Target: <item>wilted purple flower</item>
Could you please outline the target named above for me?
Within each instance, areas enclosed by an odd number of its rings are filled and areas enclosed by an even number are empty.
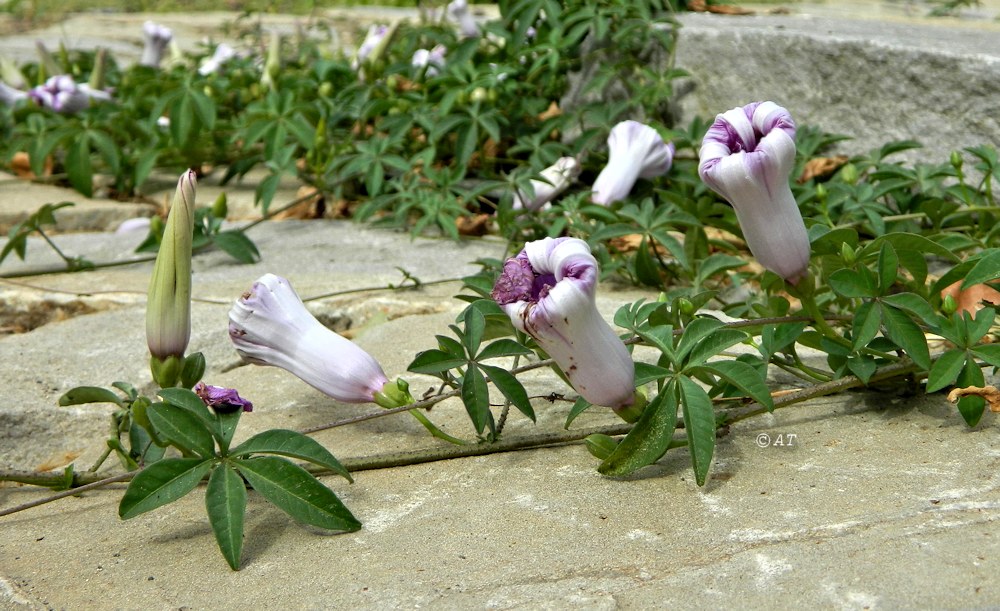
[[[215,49],[212,56],[205,60],[198,69],[199,73],[204,76],[217,72],[222,65],[237,56],[236,50],[226,43],[220,43]]]
[[[253,403],[240,397],[237,390],[223,387],[208,385],[203,382],[198,382],[193,389],[198,396],[204,402],[207,407],[219,412],[228,413],[239,410],[246,412],[251,412],[253,408]]]
[[[515,193],[513,201],[513,210],[524,209],[531,211],[537,210],[550,202],[565,190],[579,175],[582,169],[578,161],[572,157],[562,157],[553,165],[541,171],[540,175],[548,181],[530,180],[535,195],[526,201],[519,192]]]
[[[517,256],[506,261],[501,275],[494,287],[491,296],[507,313],[516,328],[531,335],[559,366],[579,394],[590,403],[611,407],[617,411],[629,408],[635,402],[634,365],[626,346],[597,310],[595,298],[598,275],[597,263],[586,242],[579,239],[563,237],[529,242]]]
[[[452,0],[447,6],[448,14],[458,22],[460,34],[464,37],[469,38],[479,36],[480,32],[479,27],[469,9],[467,0]]]
[[[167,27],[157,24],[151,21],[146,21],[143,26],[144,49],[140,61],[140,65],[156,68],[160,66],[164,53],[173,36],[171,29]]]
[[[608,162],[593,184],[592,202],[605,206],[626,198],[638,178],[650,179],[667,173],[671,167],[675,149],[674,143],[665,143],[660,135],[653,127],[631,120],[618,123],[612,128],[607,141],[609,152]]]
[[[385,25],[374,24],[369,27],[365,38],[359,48],[352,62],[352,69],[357,71],[367,59],[371,56],[373,59],[379,55],[375,52],[390,33],[390,27]]]
[[[719,114],[705,136],[700,151],[699,175],[706,184],[733,205],[749,249],[762,265],[794,283],[803,277],[809,267],[810,245],[802,217],[789,185],[789,176],[795,160],[795,125],[787,110],[770,101],[754,103]]]
[[[234,304],[229,313],[229,335],[239,354],[246,360],[254,364],[275,366],[287,370],[318,390],[341,402],[358,403],[374,401],[376,393],[382,392],[388,380],[379,363],[360,347],[322,325],[307,309],[287,280],[272,274],[266,274],[257,280],[249,290]]]
[[[445,56],[446,48],[442,45],[437,45],[431,49],[419,49],[414,52],[411,62],[412,66],[418,69],[427,67],[425,71],[426,76],[435,76],[445,64]]]
[[[27,95],[43,106],[61,113],[70,114],[78,112],[90,106],[92,100],[105,101],[110,99],[110,93],[90,88],[86,85],[78,85],[68,74],[50,77],[45,83],[30,90]]]

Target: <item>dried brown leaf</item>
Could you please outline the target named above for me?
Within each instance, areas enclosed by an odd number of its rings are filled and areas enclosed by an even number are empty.
[[[977,387],[972,386],[964,388],[956,388],[949,392],[947,398],[950,402],[955,403],[962,397],[972,395],[981,396],[987,403],[992,412],[1000,412],[1000,390],[993,386]]]
[[[470,216],[457,217],[456,222],[456,226],[460,235],[469,236],[481,236],[485,235],[489,232],[491,221],[491,215],[483,213]]]
[[[807,161],[803,171],[797,182],[801,184],[815,178],[826,178],[832,176],[839,168],[843,166],[849,161],[849,157],[842,155],[831,157],[817,157]]]

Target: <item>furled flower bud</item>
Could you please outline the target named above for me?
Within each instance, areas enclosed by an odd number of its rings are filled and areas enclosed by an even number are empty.
[[[582,169],[578,161],[572,157],[562,157],[553,165],[539,172],[546,181],[530,180],[534,194],[530,198],[528,193],[515,192],[512,208],[516,210],[525,209],[531,211],[537,210],[550,202],[563,192],[579,175]]]
[[[276,366],[288,371],[323,393],[341,402],[354,403],[372,402],[390,383],[378,362],[360,347],[322,325],[307,309],[287,280],[271,273],[258,278],[249,291],[234,303],[229,313],[229,335],[240,356],[254,364]]]
[[[236,50],[226,43],[220,43],[215,49],[212,56],[203,61],[198,71],[201,75],[206,76],[217,72],[222,65],[237,56]]]
[[[674,143],[665,143],[660,135],[654,128],[638,122],[629,120],[618,123],[612,128],[607,141],[609,152],[608,162],[593,184],[592,202],[606,206],[627,197],[638,178],[650,179],[667,173],[671,167],[675,149]]]
[[[140,61],[140,65],[156,68],[160,67],[164,53],[172,38],[173,34],[170,28],[155,23],[151,21],[146,21],[143,26],[144,49]]]
[[[411,65],[418,70],[425,67],[425,74],[429,77],[435,76],[439,73],[439,69],[444,67],[445,63],[445,56],[446,48],[442,45],[437,45],[431,49],[417,49],[412,56]]]
[[[190,338],[191,328],[191,264],[195,203],[196,179],[194,171],[189,170],[180,177],[172,203],[149,285],[146,318],[147,343],[153,360],[154,378],[159,365],[170,359],[182,359]],[[165,378],[156,380],[167,387],[175,383]]]
[[[480,35],[480,29],[470,11],[467,0],[452,0],[447,6],[448,13],[458,24],[461,35],[466,38],[476,37]]]
[[[506,312],[516,328],[532,336],[557,364],[580,395],[591,403],[610,407],[618,411],[627,411],[635,402],[634,365],[626,346],[597,310],[595,298],[598,275],[597,263],[586,242],[579,239],[562,237],[529,242],[517,256],[506,261],[501,275],[494,287],[491,296]]]
[[[228,413],[239,410],[246,412],[252,412],[253,406],[251,402],[240,397],[237,390],[223,387],[208,385],[203,382],[199,382],[194,386],[193,390],[204,403],[208,407],[218,412]]]
[[[795,125],[787,110],[771,102],[757,102],[719,114],[706,134],[700,150],[699,174],[704,182],[733,205],[749,249],[762,265],[794,284],[806,274],[810,255],[810,244],[803,220],[789,185],[789,175],[793,168],[795,157]]]

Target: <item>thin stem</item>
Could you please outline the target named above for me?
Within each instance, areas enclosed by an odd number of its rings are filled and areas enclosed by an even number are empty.
[[[0,517],[15,513],[98,488],[114,483],[130,480],[139,471],[132,471],[118,475],[100,479],[90,479],[97,476],[90,474],[74,474],[72,485],[81,481],[81,485],[77,486],[56,494],[0,511]],[[62,474],[28,474],[21,472],[0,473],[0,479],[7,481],[16,481],[36,485],[56,485],[65,479]]]
[[[408,412],[415,417],[431,434],[432,436],[456,445],[468,445],[467,441],[449,435],[441,430],[426,417],[423,413],[416,409],[412,409]]]

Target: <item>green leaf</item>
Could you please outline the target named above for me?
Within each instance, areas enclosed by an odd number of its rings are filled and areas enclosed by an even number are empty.
[[[485,428],[492,420],[489,408],[489,390],[484,376],[477,366],[470,364],[464,376],[461,391],[461,397],[470,418],[478,434],[482,434]]]
[[[899,260],[897,255],[891,244],[887,242],[882,244],[877,263],[879,283],[879,287],[882,294],[886,293],[896,280],[898,273]]]
[[[468,307],[465,311],[465,325],[464,334],[462,338],[463,343],[469,355],[474,356],[478,352],[483,336],[485,330],[486,322],[485,317],[481,311],[472,307]]]
[[[940,321],[940,317],[928,303],[925,299],[914,293],[906,292],[886,296],[881,298],[881,301],[894,307],[905,311],[916,316],[929,326],[937,326]]]
[[[154,403],[147,408],[146,413],[155,430],[158,437],[165,440],[186,452],[194,452],[205,458],[213,457],[215,446],[213,436],[203,421],[189,411],[171,404],[161,403]]]
[[[257,492],[297,520],[324,529],[348,532],[358,531],[362,525],[341,502],[335,494],[304,469],[283,458],[264,456],[258,456],[247,459],[236,459],[232,461],[240,473]]]
[[[698,485],[703,486],[706,481],[708,472],[714,452],[715,438],[715,419],[712,401],[702,387],[686,376],[679,376],[680,398],[683,411],[685,428],[693,467]]]
[[[849,370],[864,383],[867,384],[871,377],[877,369],[877,364],[874,358],[866,354],[860,355],[853,355],[848,358],[846,363]]]
[[[120,406],[124,406],[122,399],[118,394],[106,388],[90,386],[81,386],[70,389],[59,398],[58,403],[61,406],[67,406],[92,403],[114,403]]]
[[[951,350],[941,355],[934,363],[930,370],[927,381],[926,392],[931,393],[942,389],[952,384],[957,378],[965,363],[966,355],[964,351],[960,350]]]
[[[246,264],[251,264],[257,262],[260,258],[260,254],[254,243],[241,231],[237,230],[228,230],[219,232],[211,237],[212,243],[219,248],[240,262]]]
[[[628,475],[641,468],[657,461],[669,448],[676,428],[677,412],[677,404],[674,396],[675,386],[672,381],[645,409],[633,428],[600,465],[598,471],[606,476],[621,477]]]
[[[518,410],[534,422],[536,419],[534,411],[527,394],[522,384],[515,376],[505,369],[498,367],[481,364],[478,366],[487,374],[494,385]]]
[[[907,232],[886,234],[878,237],[863,248],[858,257],[866,257],[880,251],[882,244],[887,242],[892,245],[897,252],[906,250],[919,252],[940,257],[952,262],[957,262],[960,258],[950,250],[931,240],[921,235]]]
[[[657,348],[669,359],[676,365],[676,356],[673,349],[673,328],[667,325],[643,329],[637,329],[636,332],[640,337],[648,343]]]
[[[768,409],[768,411],[773,411],[774,407],[773,400],[765,380],[757,369],[749,364],[738,360],[727,360],[714,362],[698,367],[690,373],[707,372],[728,382]]]
[[[191,390],[183,388],[163,388],[156,392],[165,402],[189,412],[198,418],[207,425],[213,425],[215,422],[215,417],[199,396]]]
[[[452,354],[436,349],[419,352],[407,368],[407,370],[414,373],[433,374],[439,373],[464,365],[468,362],[466,358],[455,358]]]
[[[701,340],[709,336],[725,324],[713,318],[701,317],[692,321],[684,328],[681,336],[677,343],[677,360],[683,362],[687,356]]]
[[[636,278],[643,284],[654,287],[660,287],[664,284],[660,276],[660,268],[657,263],[650,254],[647,238],[644,235],[638,249],[635,254],[634,263]]]
[[[635,377],[634,382],[637,387],[639,387],[650,382],[661,380],[670,374],[670,370],[665,368],[639,361],[635,361]]]
[[[74,189],[87,197],[91,197],[93,193],[93,170],[90,155],[90,141],[88,137],[82,136],[76,138],[66,151],[65,165],[69,180]]]
[[[878,295],[878,290],[875,284],[875,278],[867,268],[862,267],[857,271],[846,269],[839,269],[829,276],[829,285],[836,293],[843,297],[852,298],[874,297]]]
[[[345,467],[323,446],[313,439],[301,433],[291,430],[273,429],[256,434],[231,450],[229,455],[238,456],[253,453],[262,453],[275,454],[305,460],[327,468],[353,483],[353,478]]]
[[[856,310],[854,318],[852,332],[853,336],[852,341],[852,351],[856,351],[867,345],[877,334],[880,328],[881,322],[881,306],[877,303],[873,301],[866,301]]]
[[[243,480],[233,467],[223,464],[214,470],[210,476],[206,490],[206,508],[210,524],[221,552],[232,569],[239,570],[243,542],[244,520],[247,498],[247,493]]]
[[[982,257],[967,274],[961,286],[963,290],[975,285],[990,282],[1000,278],[1000,250],[996,250]]]
[[[719,354],[730,347],[746,340],[748,336],[745,332],[734,329],[720,328],[697,343],[691,351],[686,360],[684,368],[695,367],[704,363],[710,358]]]
[[[581,414],[593,405],[581,397],[578,397],[571,409],[564,426],[565,429],[568,430],[572,422]]]
[[[489,344],[478,353],[477,360],[486,360],[491,358],[516,356],[521,355],[528,355],[533,353],[531,350],[514,340],[508,338],[504,338],[495,341]]]
[[[892,307],[882,307],[882,318],[886,336],[893,342],[904,350],[911,359],[925,370],[930,369],[931,364],[929,351],[924,333],[918,325],[903,312]]]
[[[152,510],[181,498],[196,487],[213,466],[213,460],[198,458],[171,458],[158,461],[146,467],[133,478],[119,504],[119,516],[123,519],[129,519],[145,512]]]
[[[958,400],[957,407],[960,413],[968,426],[973,427],[978,424],[985,410],[985,400],[982,396],[976,395],[965,395]]]
[[[987,363],[995,367],[1000,367],[1000,344],[986,344],[973,347],[970,351]]]

